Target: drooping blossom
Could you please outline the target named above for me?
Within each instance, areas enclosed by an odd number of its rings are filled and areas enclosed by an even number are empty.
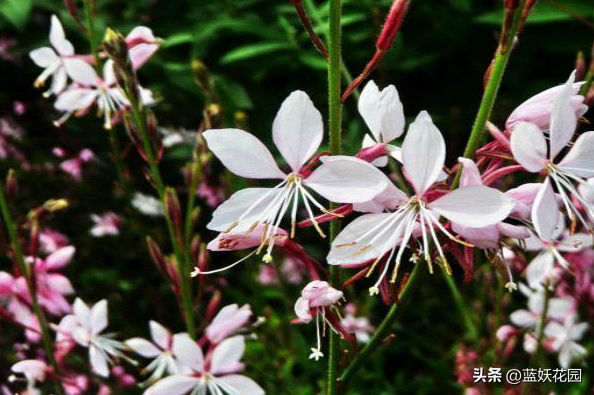
[[[205,356],[201,348],[186,334],[179,334],[174,336],[174,344],[173,353],[182,366],[182,374],[173,375],[160,380],[145,391],[143,395],[179,395],[190,394],[231,395],[235,394],[248,395],[264,395],[264,390],[251,379],[237,373],[244,370],[244,364],[240,362],[245,349],[245,342],[243,336],[236,336],[223,341]]]
[[[361,116],[370,130],[371,134],[365,134],[363,142],[363,149],[368,149],[373,146],[375,150],[381,149],[387,153],[401,161],[400,148],[389,143],[402,135],[404,131],[405,119],[402,105],[397,91],[394,85],[390,85],[380,91],[374,81],[370,80],[362,91],[358,103],[358,109]],[[371,162],[377,166],[382,167],[386,165],[388,161],[387,157],[383,155]]]
[[[128,47],[128,53],[133,69],[136,70],[143,66],[154,54],[158,50],[162,40],[155,37],[151,29],[145,26],[137,26],[126,36],[125,41]]]
[[[121,224],[121,219],[116,213],[108,212],[100,215],[98,214],[92,214],[91,219],[94,223],[93,227],[89,231],[92,236],[96,237],[100,237],[108,235],[119,235],[119,228]]]
[[[427,113],[423,111],[410,126],[402,146],[403,171],[415,191],[414,196],[408,196],[394,185],[389,183],[387,188],[372,201],[369,208],[376,213],[363,215],[347,225],[333,242],[327,261],[332,265],[360,266],[371,263],[369,273],[374,270],[385,255],[389,254],[384,264],[378,280],[370,289],[370,294],[379,294],[379,286],[386,276],[390,262],[395,256],[395,264],[390,281],[395,281],[404,251],[411,240],[421,236],[420,249],[431,270],[433,262],[428,242],[433,241],[438,251],[441,264],[449,271],[448,264],[434,228],[438,229],[450,239],[463,243],[440,223],[438,218],[442,216],[463,226],[474,228],[481,228],[499,223],[508,216],[514,206],[513,200],[497,190],[482,185],[470,186],[443,193],[436,199],[428,199],[430,190],[442,171],[445,159],[445,141]]]
[[[582,339],[589,326],[587,322],[576,323],[576,315],[570,315],[563,320],[562,323],[554,321],[550,322],[544,329],[544,333],[546,337],[552,339],[552,347],[554,351],[558,352],[558,360],[561,367],[567,369],[573,361],[581,359],[587,354],[587,350],[577,342]]]
[[[214,318],[210,324],[206,327],[205,332],[206,336],[212,344],[217,344],[221,342],[225,339],[235,334],[249,322],[252,316],[252,313],[250,305],[246,304],[240,307],[236,304],[231,304],[222,308]]]
[[[541,92],[525,101],[516,108],[509,116],[506,122],[506,129],[512,129],[518,122],[529,122],[537,126],[542,130],[549,130],[550,126],[551,115],[553,110],[554,102],[564,89],[568,89],[563,85],[559,85]],[[569,100],[569,104],[577,119],[585,114],[588,108],[584,103],[584,96],[577,94],[584,82],[571,84]]]
[[[257,179],[282,179],[274,188],[248,188],[237,192],[216,209],[207,227],[218,232],[228,232],[233,229],[249,233],[259,224],[266,224],[262,245],[267,245],[264,261],[270,261],[275,235],[285,214],[291,208],[291,237],[294,233],[298,206],[301,199],[318,232],[324,234],[315,221],[311,204],[320,210],[326,211],[307,189],[311,189],[330,201],[342,203],[352,203],[369,201],[386,187],[385,177],[373,166],[357,158],[337,156],[312,171],[305,164],[317,151],[323,136],[323,125],[321,116],[305,92],[294,91],[282,104],[273,123],[273,141],[292,171],[288,173],[281,171],[270,152],[259,140],[250,133],[237,129],[208,130],[203,134],[209,148],[230,171],[239,176]]]
[[[89,149],[83,149],[74,157],[67,159],[60,163],[59,167],[63,171],[70,175],[74,181],[78,182],[82,181],[82,177],[83,165],[91,161],[96,155]],[[66,155],[63,149],[54,149],[53,151],[56,156],[62,157]]]
[[[303,261],[294,257],[286,255],[278,268],[272,265],[262,265],[257,279],[263,284],[267,285],[278,284],[281,279],[291,284],[298,284],[302,282],[305,275],[307,275],[307,268]]]
[[[166,328],[152,319],[149,323],[150,332],[152,341],[137,337],[128,340],[124,342],[125,345],[144,358],[152,359],[151,363],[144,368],[147,373],[151,373],[147,381],[151,383],[163,377],[166,373],[171,375],[180,373],[180,366],[173,353],[175,346],[174,341],[180,338],[175,336]]]
[[[351,333],[354,333],[358,342],[367,343],[370,339],[370,334],[374,331],[374,327],[371,324],[368,318],[363,316],[356,316],[356,306],[352,303],[350,303],[345,306],[345,310],[346,314],[342,320],[341,323],[345,330]]]
[[[530,172],[536,173],[545,172],[547,176],[555,185],[569,216],[572,221],[579,219],[586,228],[591,228],[579,209],[572,201],[572,196],[581,203],[587,217],[594,222],[594,206],[585,199],[576,189],[574,183],[590,187],[585,180],[594,176],[594,130],[583,133],[577,137],[570,149],[560,160],[557,158],[562,150],[570,144],[576,128],[578,117],[571,106],[571,98],[573,94],[574,71],[558,93],[553,104],[550,117],[550,123],[548,143],[542,130],[535,123],[519,122],[514,125],[510,141],[513,155],[517,162]],[[543,182],[543,189],[549,183]]]
[[[92,370],[101,377],[108,377],[110,373],[108,363],[112,362],[112,358],[124,357],[122,351],[126,347],[121,342],[111,339],[109,335],[103,335],[101,334],[108,324],[108,308],[106,300],[101,300],[90,308],[78,297],[73,304],[74,315],[71,315],[76,318],[76,323],[72,328],[70,334],[73,340],[81,346],[89,349],[89,360]]]
[[[41,383],[45,381],[46,376],[48,368],[45,362],[39,360],[33,359],[21,360],[23,361],[18,362],[11,367],[12,372],[24,375],[27,383],[27,391],[32,394],[37,391],[36,387],[36,383]]]
[[[131,202],[133,207],[143,214],[150,216],[160,216],[164,215],[163,207],[160,201],[155,197],[138,192],[133,195],[133,198]]]
[[[315,316],[316,324],[317,347],[312,347],[309,358],[317,361],[324,356],[321,350],[321,341],[320,320],[324,326],[327,322],[331,328],[335,330],[336,323],[333,324],[329,319],[329,307],[333,306],[343,298],[343,292],[331,287],[326,281],[314,280],[305,286],[295,304],[295,311],[298,321],[306,324],[311,322]]]
[[[67,40],[62,26],[58,18],[52,14],[49,38],[52,47],[42,47],[34,50],[29,53],[30,57],[36,65],[45,70],[37,77],[34,84],[38,89],[44,85],[47,78],[52,77],[52,82],[50,88],[44,94],[44,96],[56,95],[61,93],[66,88],[68,76],[65,65],[75,59],[74,49],[71,43]]]
[[[69,240],[67,236],[57,231],[48,228],[44,228],[39,235],[40,250],[45,253],[50,254],[58,249],[66,246],[69,244]]]

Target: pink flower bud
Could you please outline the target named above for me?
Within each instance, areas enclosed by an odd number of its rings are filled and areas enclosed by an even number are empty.
[[[409,1],[407,0],[395,0],[392,5],[381,32],[376,43],[376,46],[379,50],[386,51],[391,47],[395,36],[401,25],[408,9]]]

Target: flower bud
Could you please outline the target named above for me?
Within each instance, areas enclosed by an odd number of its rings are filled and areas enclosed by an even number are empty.
[[[181,214],[181,210],[179,200],[176,192],[172,187],[167,187],[165,191],[164,203],[166,214],[179,236],[181,236],[182,223]]]
[[[380,34],[376,43],[376,47],[378,50],[385,51],[389,50],[407,12],[409,4],[409,0],[395,0],[392,5]]]
[[[65,199],[49,199],[43,204],[42,208],[48,212],[53,212],[62,210],[68,207],[69,205],[68,201]]]
[[[165,272],[166,262],[160,248],[156,242],[149,236],[146,237],[147,248],[150,255],[153,261],[156,265],[161,271]]]
[[[10,169],[8,172],[6,179],[5,186],[5,193],[8,200],[15,199],[18,193],[18,180],[15,172],[14,169]]]
[[[212,86],[210,74],[208,69],[202,61],[198,59],[194,59],[191,63],[191,68],[194,79],[196,83],[202,90],[206,96],[212,96]]]
[[[576,76],[576,80],[582,80],[584,77],[586,69],[585,60],[582,51],[578,51],[576,58],[575,64]]]

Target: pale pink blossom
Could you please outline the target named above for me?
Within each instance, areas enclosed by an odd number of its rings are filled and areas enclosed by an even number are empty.
[[[74,157],[61,162],[59,166],[61,170],[67,173],[71,176],[73,180],[78,182],[82,181],[82,177],[83,165],[91,161],[94,157],[94,153],[89,149],[82,149],[78,155]],[[58,152],[54,148],[55,153]]]
[[[587,322],[576,323],[576,317],[572,315],[563,320],[561,323],[555,321],[551,322],[545,327],[544,332],[545,336],[552,339],[552,347],[558,354],[558,360],[561,367],[567,369],[573,361],[581,359],[587,354],[587,350],[577,342],[582,339],[589,326]]]
[[[511,322],[518,327],[537,332],[540,330],[540,324],[544,313],[545,303],[545,295],[544,290],[532,291],[522,286],[522,290],[528,298],[528,309],[522,309],[514,311],[510,316]],[[555,319],[560,320],[566,317],[574,314],[573,307],[574,301],[570,298],[559,298],[553,297],[549,299],[546,314],[546,323],[550,319]]]
[[[161,40],[155,37],[151,29],[144,26],[137,26],[126,36],[125,40],[128,47],[128,53],[133,69],[137,70],[145,64],[154,54],[158,50],[161,43]]]
[[[100,237],[108,235],[118,235],[121,222],[120,217],[116,214],[112,212],[108,212],[101,215],[97,214],[92,214],[91,219],[94,223],[93,227],[89,230],[90,234],[96,237]]]
[[[29,359],[18,362],[11,367],[12,372],[24,375],[27,383],[27,391],[33,393],[36,389],[35,387],[36,383],[40,383],[45,381],[46,375],[48,368],[45,362],[38,360],[33,359]]]
[[[275,235],[285,214],[290,210],[292,234],[296,223],[297,210],[300,197],[319,234],[324,235],[315,220],[311,205],[325,212],[324,208],[307,189],[311,189],[328,200],[343,203],[363,202],[370,200],[386,187],[385,177],[373,166],[357,158],[338,156],[311,171],[305,164],[317,152],[323,137],[323,124],[321,116],[305,92],[294,91],[282,104],[273,123],[273,141],[292,171],[288,173],[281,171],[269,150],[252,134],[236,129],[207,130],[203,135],[210,149],[230,171],[239,176],[257,179],[278,179],[283,180],[273,188],[248,188],[237,192],[215,210],[207,228],[225,233],[235,228],[239,231],[250,231],[259,224],[267,224],[263,243],[267,248],[263,260],[270,261]]]
[[[244,375],[236,374],[244,369],[244,365],[240,361],[245,349],[245,342],[243,336],[236,336],[225,340],[215,347],[213,351],[205,357],[201,348],[186,334],[178,334],[174,340],[175,346],[173,350],[174,355],[183,367],[183,373],[167,377],[157,382],[145,391],[143,395],[183,395],[188,393],[206,395],[238,394],[247,395],[264,395],[264,391],[259,385]]]
[[[58,249],[66,246],[69,244],[69,240],[67,236],[59,232],[48,228],[44,228],[40,233],[39,237],[40,247],[41,251],[48,254],[52,253]]]
[[[150,216],[163,216],[164,214],[163,208],[160,200],[152,196],[138,192],[136,192],[133,196],[131,203],[133,207],[143,214]]]
[[[206,336],[212,344],[216,344],[233,335],[246,326],[252,317],[252,313],[250,305],[246,304],[240,307],[236,304],[231,304],[222,308],[214,318],[210,324],[206,327],[205,332]]]
[[[341,322],[344,329],[349,332],[355,334],[357,341],[362,343],[366,343],[370,340],[370,335],[375,329],[371,324],[368,318],[363,316],[356,316],[356,308],[354,304],[350,303],[345,306],[345,315]]]
[[[171,375],[180,373],[180,365],[173,355],[173,351],[175,347],[174,341],[180,337],[174,337],[168,329],[155,321],[150,321],[149,325],[151,337],[151,341],[137,337],[125,341],[124,344],[142,357],[152,359],[151,363],[143,370],[152,374],[147,380],[147,382],[153,382],[167,374]]]
[[[514,125],[511,137],[511,150],[517,162],[530,172],[536,173],[545,172],[548,180],[554,183],[571,220],[579,219],[586,228],[591,228],[579,209],[573,202],[571,196],[578,200],[590,220],[594,222],[594,206],[585,199],[577,190],[573,184],[577,183],[588,188],[592,188],[585,180],[594,176],[594,130],[583,133],[577,137],[570,149],[560,160],[557,158],[562,150],[570,144],[576,128],[578,117],[571,106],[571,98],[573,94],[574,71],[566,82],[558,92],[552,107],[550,118],[550,126],[548,143],[542,130],[535,123],[519,122]],[[549,183],[545,181],[542,185],[546,187]]]
[[[432,258],[429,249],[429,240],[433,241],[443,264],[447,268],[447,262],[434,228],[436,227],[449,238],[461,242],[458,238],[451,234],[439,221],[439,217],[444,217],[466,227],[479,228],[497,224],[507,217],[514,207],[514,201],[497,190],[482,185],[463,187],[447,193],[431,201],[427,201],[426,193],[440,177],[445,159],[445,140],[427,113],[423,111],[418,115],[416,120],[410,125],[402,146],[403,171],[415,191],[414,195],[409,197],[392,183],[368,205],[370,209],[376,213],[363,215],[346,226],[333,242],[327,260],[329,264],[338,265],[356,266],[374,262],[373,268],[385,254],[390,254],[377,281],[369,290],[371,295],[379,293],[379,286],[386,276],[393,258],[395,263],[390,281],[395,281],[404,251],[412,237],[422,236],[422,252],[431,269]]]

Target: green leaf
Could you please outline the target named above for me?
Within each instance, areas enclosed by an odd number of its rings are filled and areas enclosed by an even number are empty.
[[[262,42],[255,44],[251,44],[234,49],[223,56],[220,61],[222,64],[226,64],[249,59],[259,56],[282,50],[287,48],[287,42]]]
[[[549,3],[539,1],[528,17],[527,24],[542,24],[568,21],[575,19],[574,15],[588,18],[591,17],[592,8],[590,4],[577,0],[563,2],[564,9],[557,8]],[[500,25],[503,17],[503,11],[500,9],[477,16],[474,20],[479,23]]]
[[[165,39],[161,46],[163,48],[167,48],[175,46],[193,42],[194,40],[194,35],[186,32],[187,33],[181,33],[175,34],[170,36]]]
[[[320,70],[326,70],[327,66],[327,62],[325,58],[321,54],[315,53],[316,54],[310,53],[303,53],[299,55],[299,60],[304,64],[309,67],[313,69]]]
[[[27,22],[32,9],[32,0],[0,0],[0,14],[4,15],[17,29],[22,30]]]

